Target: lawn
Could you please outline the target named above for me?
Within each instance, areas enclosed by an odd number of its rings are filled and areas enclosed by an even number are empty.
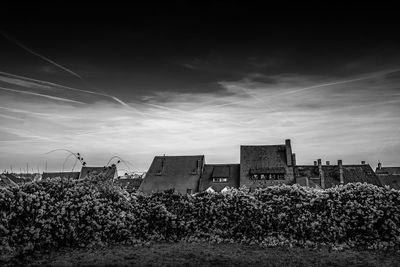
[[[178,243],[153,243],[148,246],[136,247],[123,245],[104,247],[77,249],[63,249],[47,253],[42,253],[22,258],[8,258],[4,254],[0,262],[0,266],[127,266],[286,266],[400,266],[400,251],[381,252],[375,251],[362,251],[352,250],[336,251],[326,248],[315,249],[294,247],[290,248],[275,247],[271,248],[263,248],[256,246],[232,244],[189,243],[182,242]]]

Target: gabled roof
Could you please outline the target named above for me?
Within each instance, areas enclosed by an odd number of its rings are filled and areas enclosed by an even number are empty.
[[[366,183],[377,185],[381,185],[381,184],[377,176],[374,172],[372,168],[367,163],[362,165],[343,165],[343,173],[344,183],[353,183],[357,182]],[[333,187],[340,184],[339,167],[336,165],[323,165],[322,168],[324,174],[325,182],[325,188]],[[295,169],[296,177],[305,177],[319,179],[319,173],[318,166],[310,165],[298,165]]]
[[[376,174],[388,174],[392,175],[392,174],[396,175],[400,175],[400,167],[381,167],[379,170],[377,167],[376,171]]]
[[[199,188],[199,192],[204,191],[211,187],[215,191],[219,192],[227,186],[237,188],[239,187],[240,179],[240,164],[205,164],[203,172],[200,179]],[[213,182],[213,178],[228,178],[228,182]]]
[[[113,179],[117,177],[117,171],[116,166],[112,166],[96,167],[89,167],[83,166],[85,167],[82,167],[79,177],[79,179],[84,179],[88,177],[90,175],[99,175],[101,174],[105,176],[109,179]]]
[[[196,155],[194,156],[156,156],[153,161],[142,183],[139,188],[139,190],[145,193],[150,193],[168,190],[173,188],[178,192],[183,194],[187,193],[187,189],[191,189],[193,193],[198,192],[198,185],[204,162],[204,155]]]
[[[284,165],[287,165],[286,149],[286,145],[260,145],[256,146],[252,145],[250,146],[241,146],[241,161],[246,161],[241,163],[245,163],[248,162],[252,165],[253,169],[259,169],[267,167],[276,167]]]
[[[44,172],[42,175],[42,179],[53,179],[59,177],[59,178],[74,179],[78,179],[80,174],[80,172]]]

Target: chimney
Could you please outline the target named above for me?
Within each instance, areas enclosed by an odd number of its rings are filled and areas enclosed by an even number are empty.
[[[378,162],[378,168],[376,169],[381,170],[382,166],[381,162]]]
[[[285,141],[286,151],[287,164],[288,166],[292,166],[292,154],[291,143],[290,139],[286,139]]]
[[[292,162],[293,166],[296,166],[296,155],[294,152],[292,155]]]
[[[314,166],[317,166],[317,161],[314,161]]]
[[[365,161],[361,161],[361,164],[364,165],[367,163]]]
[[[326,161],[326,165],[329,166],[330,165],[330,161]]]
[[[325,181],[324,174],[322,168],[322,160],[320,159],[318,159],[318,165],[319,175],[321,187],[323,189],[325,189]]]
[[[343,185],[344,183],[343,171],[342,160],[338,160],[339,173],[340,185]]]

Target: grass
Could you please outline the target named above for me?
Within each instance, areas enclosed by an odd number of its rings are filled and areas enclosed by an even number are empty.
[[[179,243],[154,243],[149,246],[137,247],[123,245],[95,248],[74,249],[70,248],[28,256],[24,258],[8,258],[4,254],[0,261],[0,266],[252,266],[352,266],[400,266],[400,251],[383,252],[377,251],[362,251],[352,250],[336,251],[326,248],[313,249],[296,247],[292,248],[275,247],[271,248],[263,248],[256,246],[232,244],[189,243],[181,242]]]

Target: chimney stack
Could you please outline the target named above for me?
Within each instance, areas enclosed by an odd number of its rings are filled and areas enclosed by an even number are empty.
[[[342,160],[338,160],[339,173],[340,185],[343,185],[344,183],[343,171]]]
[[[361,164],[364,165],[367,163],[365,161],[361,161]]]
[[[292,156],[291,141],[290,139],[286,139],[285,141],[286,151],[287,164],[288,166],[292,166],[293,165],[292,162]]]
[[[295,166],[296,166],[296,155],[294,152],[292,155],[292,165]]]
[[[322,160],[320,159],[318,159],[318,164],[319,176],[322,190],[323,189],[325,189],[325,181],[324,174],[322,168]]]
[[[329,166],[330,165],[330,161],[326,161],[326,165]]]
[[[381,170],[382,166],[381,162],[378,162],[378,170]]]
[[[317,166],[317,161],[314,161],[314,166]]]

